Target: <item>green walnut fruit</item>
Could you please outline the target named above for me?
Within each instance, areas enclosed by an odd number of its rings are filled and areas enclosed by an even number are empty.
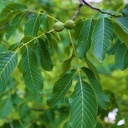
[[[53,29],[57,32],[61,32],[64,28],[64,23],[57,21],[59,22],[57,22],[53,25]]]
[[[73,20],[67,20],[65,23],[64,27],[68,29],[73,29],[75,26],[75,24]]]

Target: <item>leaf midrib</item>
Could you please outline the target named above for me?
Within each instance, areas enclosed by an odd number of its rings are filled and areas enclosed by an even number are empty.
[[[0,73],[0,77],[6,69],[5,69],[13,58],[14,56],[17,52],[14,52],[14,53],[7,63],[4,67],[2,71]]]
[[[28,66],[30,74],[30,76],[32,80],[34,86],[37,91],[39,90],[36,88],[35,81],[34,81],[31,69],[29,56],[28,47],[26,45],[27,49],[27,54]]]

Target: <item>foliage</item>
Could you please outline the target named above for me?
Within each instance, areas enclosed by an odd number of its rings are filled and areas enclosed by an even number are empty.
[[[23,0],[15,2],[10,2],[10,4],[5,3],[5,5],[1,11],[0,16],[0,76],[0,92],[1,96],[0,111],[0,125],[3,127],[34,128],[36,127],[43,128],[99,128],[118,127],[117,122],[124,117],[126,121],[128,120],[127,109],[126,107],[128,98],[126,89],[124,92],[123,97],[121,91],[127,87],[128,78],[127,74],[128,58],[128,22],[127,24],[128,16],[128,5],[125,6],[122,1],[110,3],[103,1],[102,7],[106,7],[110,4],[114,4],[111,10],[112,15],[106,14],[102,14],[91,9],[85,13],[86,8],[82,8],[81,12],[74,21],[73,28],[69,30],[65,26],[64,30],[60,32],[53,29],[54,23],[58,22],[65,23],[75,11],[74,8],[67,8],[72,11],[67,15],[66,5],[73,5],[73,1],[66,1],[61,3],[59,0],[35,1],[31,4],[28,1]],[[105,122],[104,119],[113,108],[118,108],[120,111],[114,124]],[[123,70],[117,76],[117,69]],[[124,128],[128,126],[125,122]],[[120,83],[122,87],[118,86]]]

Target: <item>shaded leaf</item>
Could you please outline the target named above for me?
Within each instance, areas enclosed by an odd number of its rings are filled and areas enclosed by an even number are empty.
[[[43,13],[45,14],[41,15],[40,20],[40,25],[43,31],[46,32],[47,32],[52,28],[53,24],[53,20],[48,17],[47,14]]]
[[[98,104],[98,105],[104,109],[107,109],[110,102],[110,101],[107,96],[103,93],[101,85],[97,79],[95,77],[93,73],[90,69],[83,67],[82,70],[84,71],[88,78],[91,84],[93,89],[94,89]]]
[[[123,11],[123,12],[127,17],[128,15],[128,3],[127,3],[124,8]]]
[[[59,48],[59,43],[61,40],[59,34],[57,32],[46,33],[47,38],[48,39],[50,44],[50,43],[54,51],[55,50],[56,53],[56,52],[59,58],[61,58],[61,56],[60,56],[60,48]],[[61,60],[61,59],[60,60]]]
[[[87,83],[83,81],[76,83],[75,89],[69,101],[71,106],[70,113],[70,119],[69,124],[70,124],[72,128],[95,128],[96,124],[96,119],[98,107],[96,100],[95,94],[91,86]]]
[[[74,35],[76,41],[79,37],[80,31],[85,21],[81,19],[79,20],[74,24],[76,24],[74,30]]]
[[[37,64],[37,59],[35,53],[30,47],[26,47],[26,49],[22,56],[22,61],[21,59],[22,64],[23,76],[25,84],[30,91],[30,92],[35,93],[39,93],[39,95],[42,91],[43,84],[43,80],[41,72],[39,69],[38,65]]]
[[[22,13],[22,12],[18,14],[13,18],[13,19],[11,24],[7,30],[6,34],[6,38],[9,39],[10,37],[15,31],[22,20],[23,16],[24,17],[26,13]]]
[[[112,40],[113,32],[114,34],[114,29],[113,25],[109,19],[107,18],[100,18],[97,22],[93,32],[92,38],[92,42],[93,52],[96,57],[101,61],[103,61],[107,52],[109,47]]]
[[[13,44],[7,49],[14,51],[12,50],[15,50],[21,43],[22,42],[17,42]]]
[[[27,44],[28,43],[34,41],[34,38],[30,36],[26,36],[22,38],[20,42],[21,43]]]
[[[39,15],[37,14],[33,14],[32,16],[28,18],[27,23],[26,21],[24,32],[25,36],[37,36],[38,31],[39,27]]]
[[[120,18],[116,18],[116,22],[120,25],[125,32],[128,33],[128,17],[118,17]]]
[[[77,41],[77,48],[76,48],[78,55],[80,58],[84,58],[91,45],[91,36],[94,24],[94,21],[91,19],[88,20],[83,22],[83,24],[79,32],[79,35]]]
[[[37,41],[39,42],[35,42],[37,43],[36,46],[36,50],[37,48],[36,53],[38,57],[38,59],[42,67],[43,68],[48,71],[51,71],[53,68],[53,64],[50,54],[48,50],[48,46],[47,48],[48,43],[42,39],[41,38]]]
[[[7,17],[9,13],[10,15],[12,13],[13,15],[13,11],[15,14],[15,12],[19,12],[23,10],[27,10],[27,8],[24,4],[18,3],[12,3],[14,4],[10,4],[5,7],[0,14],[0,19],[3,19]]]
[[[84,58],[85,61],[88,66],[93,72],[94,73],[96,78],[99,80],[100,80],[100,78],[96,68],[90,60],[86,58]]]
[[[115,32],[120,41],[124,42],[127,47],[128,47],[128,32],[127,34],[125,30],[124,32],[124,30],[118,23],[114,22]]]
[[[108,55],[114,55],[117,48],[121,43],[120,39],[119,41],[118,39],[110,48],[108,51]]]
[[[0,53],[0,93],[4,93],[3,92],[5,89],[7,85],[8,80],[10,75],[13,71],[16,66],[18,61],[17,54],[16,52],[4,52]]]
[[[61,74],[64,74],[69,70],[71,66],[71,62],[74,57],[75,56],[72,56],[66,60],[62,63],[62,67],[63,73]]]
[[[25,5],[17,3],[13,3],[13,4],[8,5],[4,8],[0,14],[0,26],[1,28],[0,29],[4,29],[8,27],[9,26],[9,22],[18,14],[22,12],[25,12],[25,9],[27,13],[27,7]]]
[[[122,70],[126,69],[128,65],[128,50],[124,43],[123,43],[119,45],[115,53],[115,63],[116,67]]]
[[[12,107],[12,103],[11,98],[7,98],[9,99],[2,100],[0,104],[0,118],[6,118],[7,116],[11,111],[13,106]]]
[[[68,72],[63,76],[57,80],[54,86],[52,95],[51,96],[48,101],[48,105],[52,107],[63,102],[64,99],[67,92],[71,86],[72,84],[72,79],[73,75],[75,72],[75,70],[70,71],[72,72]]]

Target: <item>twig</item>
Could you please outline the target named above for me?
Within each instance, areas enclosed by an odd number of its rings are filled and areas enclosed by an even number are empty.
[[[80,1],[79,5],[77,9],[72,17],[72,20],[75,20],[76,17],[80,11],[80,10],[84,3],[83,4],[83,0],[80,0]]]
[[[94,7],[89,4],[84,0],[83,1],[83,3],[88,6],[94,10],[101,12],[103,14],[107,14],[111,16],[117,17],[117,16],[108,12],[102,11],[101,9]]]
[[[105,14],[115,17],[121,16],[119,14],[118,16],[113,14],[112,14],[108,12],[102,11],[101,9],[94,7],[88,3],[84,0],[79,0],[79,5],[77,9],[72,17],[72,20],[75,20],[76,17],[80,11],[81,8],[84,4],[92,9],[97,11],[103,14]]]

